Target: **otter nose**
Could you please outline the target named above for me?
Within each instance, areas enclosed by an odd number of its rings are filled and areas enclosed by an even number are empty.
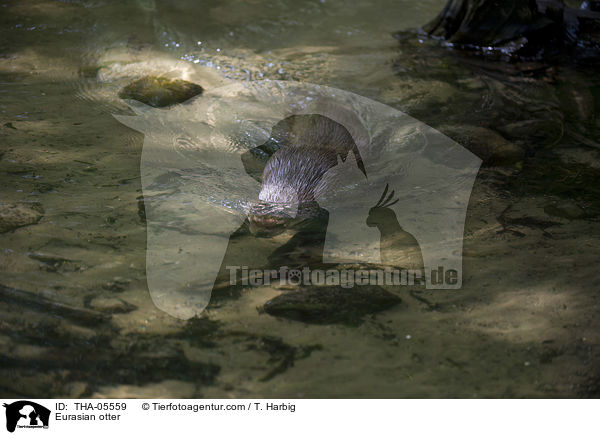
[[[297,204],[284,204],[261,201],[251,205],[248,210],[247,214],[249,223],[249,229],[254,235],[267,237],[275,235],[285,231],[287,227],[293,220],[297,212]]]
[[[284,218],[273,215],[249,215],[249,221],[253,224],[265,228],[274,228],[279,226],[284,223]]]

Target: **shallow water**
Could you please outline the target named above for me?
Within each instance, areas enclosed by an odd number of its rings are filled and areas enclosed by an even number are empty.
[[[0,151],[1,203],[34,207],[43,217],[36,223],[0,233],[1,334],[2,358],[0,390],[6,396],[55,397],[144,397],[585,397],[598,395],[598,248],[600,200],[599,189],[600,85],[596,68],[568,63],[552,67],[539,62],[502,63],[454,53],[411,35],[399,42],[390,34],[425,23],[441,9],[445,1],[380,1],[374,2],[298,1],[159,2],[142,0],[126,2],[78,1],[17,1],[0,3]],[[236,81],[270,79],[303,81],[341,88],[404,111],[461,143],[484,160],[471,198],[465,231],[463,289],[445,291],[405,290],[399,303],[381,312],[323,324],[310,319],[292,320],[265,311],[265,302],[294,290],[272,286],[250,289],[220,288],[202,317],[188,322],[168,316],[152,304],[146,281],[146,229],[140,175],[143,135],[120,124],[112,115],[133,114],[117,94],[123,86],[149,73],[190,80],[210,89]],[[251,258],[258,262],[290,237],[285,234],[261,241]]]

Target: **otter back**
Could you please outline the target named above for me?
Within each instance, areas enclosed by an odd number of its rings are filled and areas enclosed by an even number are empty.
[[[268,140],[262,145],[246,153],[242,158],[246,171],[252,176],[262,183],[260,198],[262,201],[280,203],[312,201],[318,192],[314,192],[325,173],[336,164],[338,155],[344,162],[350,151],[354,154],[359,169],[366,175],[362,159],[353,138],[344,126],[322,115],[311,114],[309,115],[295,115],[285,118],[274,126]]]

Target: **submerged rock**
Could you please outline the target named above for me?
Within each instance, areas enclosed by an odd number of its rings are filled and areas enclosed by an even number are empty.
[[[264,306],[264,311],[271,315],[309,323],[322,324],[340,323],[354,325],[361,324],[363,316],[383,311],[401,303],[401,299],[378,286],[359,286],[348,289],[331,285],[331,287],[316,287],[283,294],[267,302]]]
[[[554,150],[554,153],[558,155],[560,159],[560,165],[566,167],[576,165],[587,167],[593,170],[600,170],[600,149],[577,147],[579,148],[566,148]]]
[[[131,280],[126,278],[120,277],[114,277],[113,280],[104,283],[102,286],[105,290],[109,290],[113,292],[122,292],[131,284]]]
[[[545,208],[547,201],[544,197],[533,196],[522,197],[519,201],[514,202],[497,217],[498,222],[502,225],[502,229],[499,233],[504,233],[519,237],[524,237],[529,234],[534,234],[539,232],[546,234],[554,228],[560,228],[564,223],[558,219],[554,219],[546,213]]]
[[[0,204],[0,233],[2,233],[13,230],[17,228],[37,223],[44,214],[37,208],[22,204]]]
[[[544,210],[548,215],[552,216],[559,217],[571,220],[585,218],[587,213],[573,201],[566,200],[555,204],[550,204],[545,207]]]
[[[596,205],[585,214],[596,214],[599,209],[600,187],[597,181],[600,176],[600,170],[587,164],[561,159],[549,153],[543,154],[539,152],[534,160],[526,161],[520,176],[509,180],[508,187],[512,191],[533,196],[553,196],[563,199],[574,200],[588,206]],[[595,154],[589,153],[590,158]]]
[[[400,80],[392,82],[386,89],[382,89],[380,96],[381,100],[388,104],[399,105],[399,108],[412,114],[418,114],[418,111],[430,111],[434,108],[442,107],[448,104],[452,99],[457,97],[458,93],[457,89],[451,84],[442,80],[428,79],[415,79],[406,77],[402,72],[403,65],[399,65],[399,76]]]
[[[444,125],[437,129],[468,149],[482,159],[485,165],[491,166],[498,165],[508,165],[513,164],[523,159],[524,155],[523,149],[516,144],[506,140],[502,136],[495,132],[486,128],[469,125]]]
[[[102,312],[107,313],[113,314],[120,313],[127,313],[135,310],[137,307],[123,300],[118,298],[104,297],[96,297],[89,302],[89,308]]]
[[[146,76],[124,87],[119,93],[119,97],[123,99],[132,99],[154,107],[165,107],[186,101],[193,97],[201,94],[204,90],[200,85],[180,79],[170,79],[165,77],[155,76]]]
[[[40,268],[49,272],[71,272],[85,270],[85,267],[78,260],[74,260],[54,255],[37,252],[28,253],[28,257],[39,262],[40,264]]]
[[[546,120],[542,117],[535,119],[529,119],[510,123],[506,125],[497,127],[497,130],[509,139],[518,141],[523,140],[541,145],[548,145],[556,142],[563,136],[563,125],[560,121],[549,116]]]

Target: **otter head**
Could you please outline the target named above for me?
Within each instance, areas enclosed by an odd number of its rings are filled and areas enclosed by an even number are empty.
[[[249,228],[252,234],[259,237],[268,237],[277,235],[292,226],[297,216],[298,208],[299,203],[297,199],[297,194],[292,188],[280,188],[273,186],[265,188],[264,185],[259,196],[259,202],[250,205],[248,213]]]
[[[318,217],[320,208],[314,199],[326,188],[321,182],[327,171],[338,164],[338,155],[344,161],[351,151],[354,155],[359,168],[365,174],[364,166],[357,147],[347,129],[340,124],[322,115],[295,115],[284,119],[273,128],[271,136],[266,143],[247,153],[242,159],[248,173],[261,181],[261,190],[259,196],[259,203],[251,205],[248,213],[251,233],[261,236],[275,235],[306,219]],[[264,168],[258,178],[258,170]]]

